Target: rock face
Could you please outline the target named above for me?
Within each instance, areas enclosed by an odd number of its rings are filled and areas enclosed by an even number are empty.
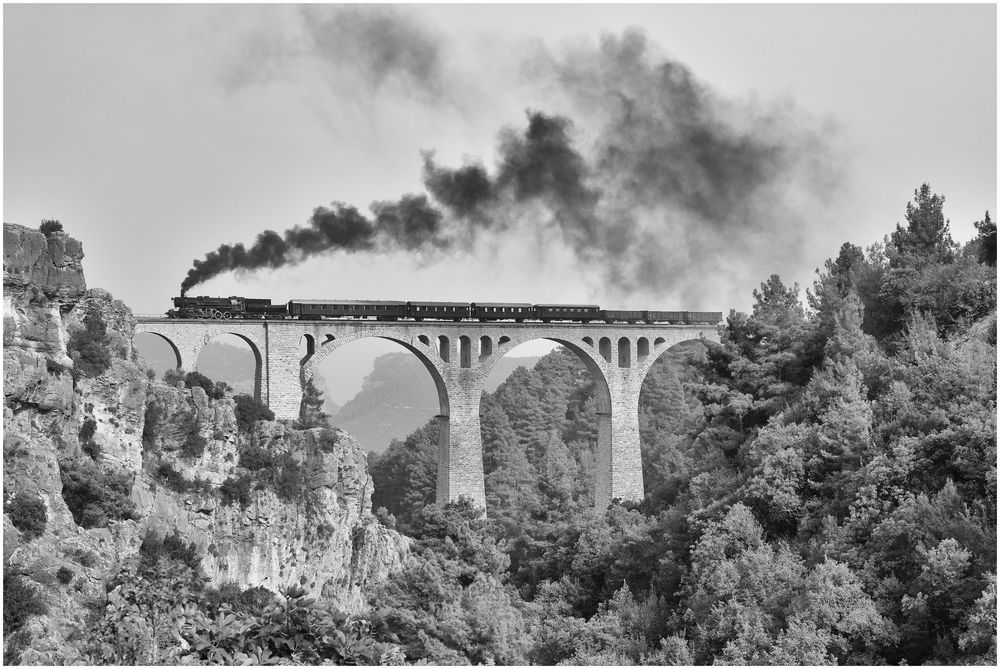
[[[185,389],[150,380],[133,351],[134,320],[128,307],[101,289],[87,289],[81,266],[81,243],[59,232],[48,238],[34,230],[4,223],[4,573],[28,578],[49,612],[29,619],[24,629],[31,637],[20,661],[31,664],[62,664],[77,659],[73,638],[87,614],[86,603],[106,597],[106,586],[123,563],[135,557],[145,535],[177,532],[202,552],[202,567],[213,584],[261,585],[275,591],[302,580],[307,588],[351,611],[364,607],[364,588],[398,568],[407,554],[408,540],[378,523],[370,511],[372,485],[363,452],[348,434],[296,429],[276,423],[261,423],[252,433],[239,432],[232,398],[210,399],[201,388]],[[248,474],[240,465],[240,451],[252,446],[294,461],[305,482],[301,498],[278,497],[274,484],[257,471],[248,505],[224,504],[219,491],[225,480]],[[78,524],[81,509],[68,506],[63,481],[74,472],[86,482],[104,477],[117,482],[131,511],[87,529]],[[83,329],[89,313],[107,326],[102,346],[111,354],[108,368],[92,379],[78,372],[67,348],[73,333]],[[23,496],[42,501],[46,520],[40,536],[33,536],[22,518],[10,515],[12,499]],[[176,492],[158,472],[167,464],[189,481],[202,480],[196,491]],[[203,453],[192,454],[190,443],[203,444]],[[152,404],[154,420],[146,429]]]
[[[81,262],[84,255],[81,243],[62,232],[57,232],[47,237],[40,232],[16,225],[4,223],[3,252],[3,278],[5,294],[9,288],[25,290],[30,286],[39,289],[47,298],[70,302],[79,297],[87,290]]]

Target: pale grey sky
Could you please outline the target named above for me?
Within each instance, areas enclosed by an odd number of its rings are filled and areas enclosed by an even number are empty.
[[[108,289],[140,313],[165,311],[193,261],[223,243],[252,243],[257,232],[303,225],[316,207],[337,200],[367,211],[370,202],[423,192],[421,150],[435,150],[437,164],[457,169],[468,156],[495,171],[500,130],[524,133],[527,109],[570,117],[573,147],[591,161],[617,95],[615,75],[638,104],[662,61],[685,65],[716,113],[708,127],[782,146],[790,155],[745,213],[719,224],[664,202],[640,211],[631,225],[659,242],[635,247],[649,264],[625,269],[631,254],[580,261],[560,236],[544,205],[513,210],[515,232],[487,238],[471,252],[440,259],[433,254],[326,254],[299,264],[251,274],[225,273],[196,287],[192,294],[305,297],[597,303],[609,307],[716,310],[748,309],[753,288],[774,271],[807,287],[816,269],[846,241],[869,245],[890,231],[923,181],[945,195],[954,238],[966,242],[986,209],[996,213],[996,7],[992,5],[450,5],[356,8],[243,5],[6,5],[4,15],[4,221],[36,226],[42,218],[58,218],[85,246],[88,284]],[[643,76],[621,70],[627,30],[636,27],[647,36]],[[616,197],[614,174],[601,184],[609,227],[633,204]],[[620,271],[649,278],[640,289],[614,288],[606,277]],[[601,34],[614,35],[617,52],[601,51]],[[682,179],[688,158],[677,156]]]

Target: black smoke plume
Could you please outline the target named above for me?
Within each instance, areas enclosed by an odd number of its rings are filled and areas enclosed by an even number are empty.
[[[529,111],[525,130],[502,129],[493,170],[478,161],[452,168],[436,164],[432,151],[424,154],[423,181],[428,195],[407,195],[395,202],[375,202],[370,218],[345,205],[317,209],[305,227],[260,234],[251,249],[225,245],[195,263],[182,285],[182,291],[222,272],[238,269],[274,268],[327,252],[436,251],[434,257],[446,257],[448,250],[473,247],[483,235],[523,234],[530,225],[553,230],[590,272],[600,271],[606,294],[673,293],[693,307],[706,292],[705,271],[732,285],[759,280],[760,266],[793,268],[802,263],[801,246],[815,216],[797,211],[804,201],[815,205],[836,190],[839,172],[825,141],[789,103],[763,107],[757,103],[736,103],[719,99],[682,64],[654,53],[642,33],[631,29],[619,37],[605,36],[597,49],[581,47],[560,58],[537,52],[528,71],[553,94],[546,98],[555,107],[573,110],[573,120],[566,114]]]

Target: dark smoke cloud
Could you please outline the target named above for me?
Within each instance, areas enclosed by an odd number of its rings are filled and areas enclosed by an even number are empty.
[[[684,308],[701,308],[709,270],[728,282],[755,282],[772,271],[798,265],[810,218],[795,210],[805,202],[817,203],[835,190],[839,175],[825,139],[790,104],[763,106],[722,100],[696,78],[684,64],[655,53],[640,31],[604,37],[598,48],[579,47],[560,57],[538,52],[527,69],[550,95],[545,98],[557,109],[571,109],[573,121],[566,113],[529,112],[526,129],[502,129],[492,170],[477,160],[454,168],[437,164],[431,151],[424,154],[423,181],[431,200],[425,195],[406,195],[398,201],[372,204],[372,220],[344,205],[316,210],[307,227],[261,234],[251,249],[224,246],[197,262],[183,283],[183,290],[227,270],[282,266],[320,253],[402,249],[415,252],[470,249],[484,235],[523,234],[551,229],[587,268],[601,273],[605,295],[629,298],[634,295],[674,293],[684,300]],[[436,59],[428,54],[412,73],[435,67]],[[392,62],[410,46],[389,49],[383,62]]]
[[[371,250],[375,248],[376,229],[372,222],[352,207],[335,203],[332,209],[321,207],[316,208],[306,227],[295,227],[288,230],[282,235],[270,230],[260,233],[251,247],[247,250],[243,244],[223,244],[216,250],[208,253],[203,260],[196,260],[181,285],[181,295],[185,294],[192,287],[222,273],[235,270],[254,270],[268,268],[272,269],[299,262],[308,257],[334,250],[354,251]]]
[[[692,268],[707,269],[751,282],[760,274],[799,265],[803,240],[810,233],[805,217],[790,201],[819,203],[836,188],[838,171],[823,137],[805,127],[802,115],[787,103],[766,108],[720,100],[681,63],[655,54],[642,33],[632,29],[620,37],[606,35],[597,49],[581,47],[561,58],[539,53],[527,69],[550,90],[557,91],[552,103],[573,109],[574,119],[590,131],[590,145],[581,149],[568,118],[531,114],[526,133],[503,132],[495,174],[491,179],[477,163],[450,170],[425,157],[425,187],[454,217],[484,228],[516,215],[519,205],[543,202],[562,238],[578,258],[602,269],[605,290],[626,297],[639,292],[677,292],[695,303],[706,290],[706,283]]]

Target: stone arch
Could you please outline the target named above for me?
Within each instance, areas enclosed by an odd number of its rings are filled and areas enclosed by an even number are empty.
[[[621,337],[618,341],[618,368],[631,368],[631,345],[630,340],[626,337]]]
[[[218,329],[207,332],[200,343],[193,351],[192,369],[196,367],[200,355],[205,345],[220,335],[226,334],[237,337],[248,345],[254,357],[254,388],[253,395],[256,399],[266,402],[265,389],[265,376],[263,348],[255,338],[243,333],[226,329]]]
[[[433,381],[438,395],[439,405],[439,416],[447,419],[450,413],[450,405],[447,389],[441,371],[425,350],[400,337],[389,335],[380,335],[367,332],[361,332],[352,336],[337,338],[328,335],[326,340],[301,368],[301,380],[303,384],[313,376],[319,364],[335,351],[353,342],[368,338],[383,339],[398,344],[414,355],[424,366],[428,371]],[[422,342],[425,337],[421,335],[418,339]]]
[[[610,445],[612,430],[612,393],[605,365],[595,350],[582,343],[579,339],[573,340],[563,338],[547,333],[531,336],[510,341],[507,345],[499,348],[489,361],[483,365],[484,371],[483,379],[502,357],[518,346],[532,341],[542,339],[559,344],[574,353],[578,359],[582,361],[594,382],[595,391],[594,395],[598,420],[598,450],[604,444]],[[597,496],[607,474],[598,470],[594,472],[594,491]],[[480,436],[482,428],[480,424]]]
[[[606,362],[611,363],[611,340],[607,337],[601,337],[599,341],[599,348],[600,354]]]
[[[491,337],[485,335],[480,337],[480,351],[479,360],[482,361],[490,357],[493,352],[493,343]]]
[[[668,351],[679,345],[692,341],[705,343],[705,339],[698,337],[679,338],[675,341],[667,342],[662,336],[655,339],[654,348],[641,362],[640,378],[639,381],[640,385],[645,379],[648,372],[658,359]]]
[[[460,335],[459,340],[460,366],[463,368],[470,368],[472,363],[472,348],[471,339],[466,335]]]
[[[304,366],[315,353],[316,347],[315,337],[305,332],[300,339],[300,347],[302,342],[304,339],[306,346],[306,354],[300,359],[300,364]]]
[[[438,349],[440,357],[445,363],[450,362],[450,340],[448,336],[444,335],[440,335],[437,339],[438,343]]]
[[[649,355],[649,340],[645,337],[640,337],[637,341],[637,360],[641,365]]]
[[[175,357],[176,364],[176,368],[179,369],[183,367],[185,361],[183,360],[182,355],[178,347],[171,338],[166,335],[159,332],[151,331],[145,331],[135,333],[137,334],[143,334],[154,335],[168,344]]]

